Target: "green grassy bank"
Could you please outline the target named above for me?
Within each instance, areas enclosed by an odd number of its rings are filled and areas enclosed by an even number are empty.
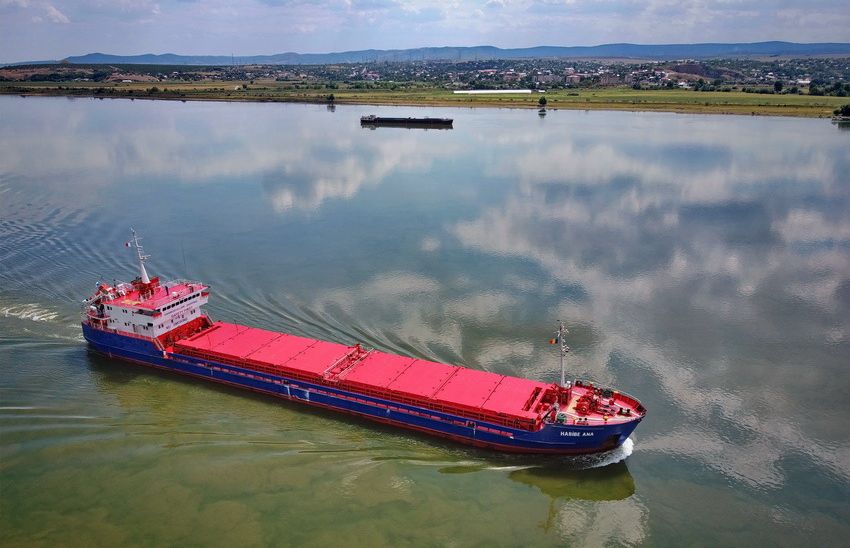
[[[54,83],[50,82],[0,82],[0,93],[30,96],[57,96],[181,100],[197,100],[295,102],[326,103],[331,93],[335,104],[532,108],[537,108],[540,97],[546,96],[548,109],[591,109],[674,112],[811,117],[829,117],[836,108],[850,101],[841,97],[781,94],[775,95],[736,92],[699,92],[687,90],[636,90],[629,88],[612,88],[565,90],[552,90],[542,93],[507,95],[457,95],[446,89],[421,87],[396,90],[341,88],[337,87],[308,86],[273,81],[239,82],[210,82],[103,83],[89,82]]]

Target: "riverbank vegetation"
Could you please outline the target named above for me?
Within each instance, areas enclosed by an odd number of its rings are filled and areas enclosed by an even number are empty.
[[[539,108],[539,100],[544,92],[512,95],[460,95],[446,89],[431,87],[423,83],[413,83],[402,86],[333,84],[249,80],[245,81],[181,82],[156,83],[146,82],[0,82],[0,93],[28,96],[53,96],[171,100],[192,100],[325,103],[342,104],[478,107]],[[739,91],[697,91],[681,89],[636,89],[624,86],[618,87],[545,90],[546,108],[664,111],[727,114],[830,117],[834,110],[848,101],[842,97],[789,94],[756,94]]]

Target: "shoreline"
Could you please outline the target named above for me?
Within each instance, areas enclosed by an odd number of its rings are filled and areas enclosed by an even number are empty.
[[[138,86],[108,87],[83,86],[63,89],[57,87],[22,85],[7,82],[0,84],[0,95],[16,95],[22,97],[67,97],[72,98],[149,100],[278,103],[297,103],[329,105],[396,106],[425,107],[540,109],[539,98],[546,97],[546,110],[602,110],[632,112],[667,112],[689,114],[699,114],[831,118],[834,109],[850,100],[846,98],[815,96],[760,96],[756,94],[659,91],[654,90],[634,91],[621,88],[609,89],[589,89],[580,91],[558,90],[523,96],[454,95],[441,90],[370,92],[341,92],[334,89],[301,91],[276,90],[260,87],[222,91],[191,87],[174,87],[151,93]],[[326,99],[329,94],[335,95],[333,102]]]

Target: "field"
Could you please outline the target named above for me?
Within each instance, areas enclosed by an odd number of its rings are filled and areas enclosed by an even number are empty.
[[[792,116],[803,117],[829,117],[836,108],[850,101],[840,97],[781,94],[775,95],[736,92],[699,92],[688,90],[635,90],[630,88],[568,89],[552,90],[542,93],[491,96],[485,95],[457,95],[443,88],[413,87],[398,90],[311,86],[295,83],[271,81],[240,82],[236,81],[215,81],[211,82],[147,82],[125,83],[72,82],[59,84],[51,82],[0,82],[0,94],[33,95],[176,100],[202,100],[329,103],[328,96],[333,94],[333,103],[340,104],[388,105],[419,105],[475,107],[537,108],[540,97],[546,97],[549,109],[588,109],[685,112],[696,113]]]

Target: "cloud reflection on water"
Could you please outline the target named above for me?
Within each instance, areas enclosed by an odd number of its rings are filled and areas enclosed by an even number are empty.
[[[261,124],[242,110],[215,103],[178,104],[138,101],[128,108],[126,101],[99,102],[96,109],[89,109],[90,100],[77,100],[79,108],[66,109],[66,100],[43,100],[38,119],[25,109],[10,114],[10,119],[0,127],[0,161],[6,173],[16,173],[61,195],[62,204],[90,201],[92,197],[80,189],[104,190],[121,179],[160,180],[191,184],[206,184],[221,181],[261,182],[276,212],[292,209],[314,210],[328,199],[350,199],[364,186],[378,186],[391,173],[426,170],[435,159],[458,153],[440,140],[404,131],[391,133],[363,132],[351,112],[326,114],[346,119],[332,124],[316,124],[310,107],[282,106],[278,112],[270,112]],[[259,105],[239,105],[250,110]]]
[[[840,347],[847,348],[850,326],[845,294],[850,280],[850,194],[840,174],[849,172],[850,162],[826,133],[799,143],[796,135],[765,131],[763,127],[739,124],[731,134],[725,121],[708,118],[697,128],[677,123],[645,133],[629,126],[604,138],[574,130],[553,139],[551,134],[522,135],[518,142],[501,141],[520,150],[495,167],[492,173],[514,175],[519,182],[503,201],[450,228],[462,245],[481,253],[533,261],[553,279],[580,285],[590,297],[584,302],[562,301],[557,307],[559,317],[593,319],[605,333],[601,349],[633,357],[658,380],[661,398],[670,400],[682,414],[657,418],[672,423],[638,445],[639,449],[683,453],[753,485],[779,485],[785,480],[777,463],[790,451],[805,454],[845,479],[850,478],[850,448],[847,424],[836,426],[830,413],[799,413],[816,393],[828,401],[839,401],[848,388],[845,381],[826,380],[843,370]],[[845,440],[838,447],[820,442],[824,435]],[[688,163],[695,149],[705,153],[701,161]],[[833,342],[832,351],[823,349],[825,339]],[[733,363],[748,355],[750,364]]]
[[[376,186],[382,183],[387,176],[395,172],[413,170],[426,170],[435,158],[448,155],[450,151],[435,144],[423,146],[414,136],[402,134],[402,138],[376,140],[371,138],[350,146],[354,149],[332,151],[333,161],[325,161],[324,155],[310,146],[327,148],[329,144],[299,139],[302,144],[298,155],[281,161],[279,165],[270,167],[263,176],[263,187],[276,211],[281,213],[291,209],[315,210],[329,199],[351,199],[364,185]]]
[[[573,333],[570,371],[636,393],[651,412],[637,432],[636,456],[674,468],[683,461],[696,462],[683,473],[719,472],[742,492],[787,491],[791,513],[806,514],[806,491],[795,471],[845,486],[850,476],[850,426],[836,406],[847,394],[846,357],[850,351],[850,191],[844,178],[850,167],[844,143],[810,121],[611,113],[555,113],[528,125],[520,112],[460,111],[454,132],[362,132],[350,107],[330,113],[303,106],[175,104],[27,102],[0,129],[0,206],[5,214],[44,219],[36,232],[30,222],[5,226],[38,240],[85,241],[87,248],[61,246],[85,268],[122,263],[109,246],[122,241],[128,213],[158,224],[164,234],[198,234],[198,270],[210,275],[223,318],[264,326],[286,324],[302,334],[366,342],[386,350],[554,381],[558,360],[545,342],[553,319],[567,319]],[[665,506],[643,497],[593,504],[559,501],[552,521],[567,538],[602,544],[612,539],[643,542],[650,514]],[[59,286],[80,273],[80,264],[72,263],[47,281]],[[31,283],[44,259],[36,252],[20,277]],[[155,250],[175,271],[182,260],[177,251]],[[136,197],[156,200],[157,208],[136,207]],[[84,214],[58,217],[62,208],[75,208]],[[177,198],[188,196],[197,202],[194,211]]]

